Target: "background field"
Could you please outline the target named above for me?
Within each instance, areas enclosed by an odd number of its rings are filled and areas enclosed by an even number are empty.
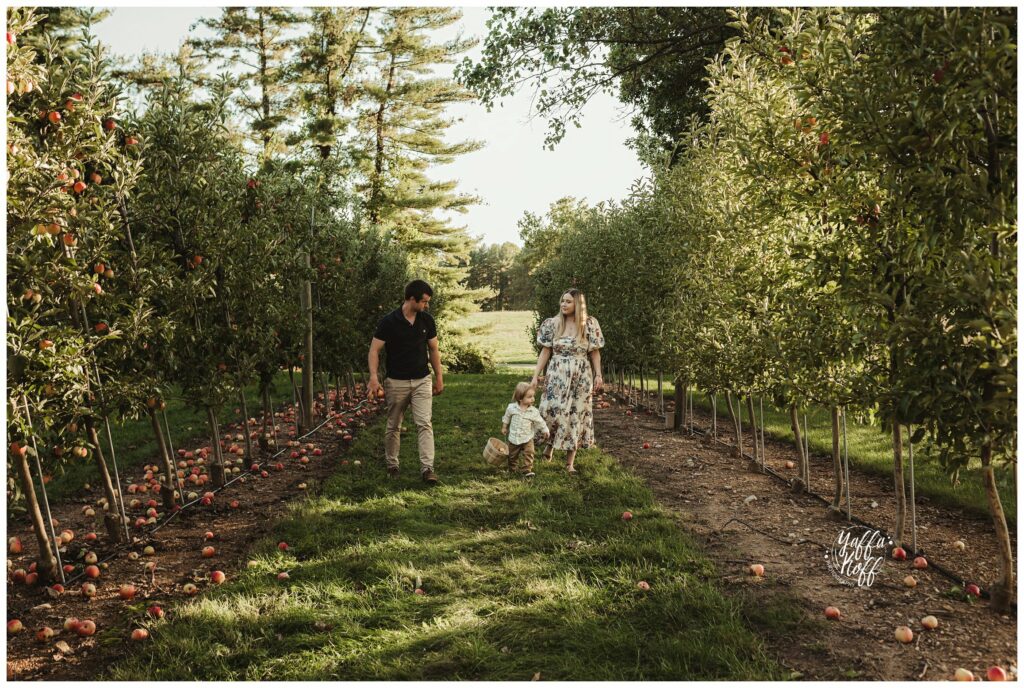
[[[527,369],[536,363],[537,357],[528,331],[534,320],[534,313],[530,311],[475,312],[457,323],[470,330],[469,340],[493,351],[500,369],[516,370]]]

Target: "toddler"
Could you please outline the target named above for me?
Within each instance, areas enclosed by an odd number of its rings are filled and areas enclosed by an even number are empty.
[[[516,471],[519,455],[523,455],[522,475],[527,478],[534,477],[533,467],[535,452],[533,439],[541,432],[546,440],[550,433],[538,410],[533,406],[536,389],[530,382],[521,382],[516,385],[512,403],[507,406],[502,421],[502,433],[507,435],[509,447],[508,464],[509,471]]]

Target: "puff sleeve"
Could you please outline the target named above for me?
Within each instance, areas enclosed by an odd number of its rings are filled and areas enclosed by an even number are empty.
[[[587,344],[587,352],[604,347],[605,341],[599,324],[596,318],[588,317],[585,329]]]
[[[555,327],[554,318],[548,318],[542,322],[537,332],[537,344],[543,347],[552,347],[554,342]]]

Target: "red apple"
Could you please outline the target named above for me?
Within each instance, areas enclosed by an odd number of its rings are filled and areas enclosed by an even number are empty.
[[[226,579],[226,575],[218,570],[211,573],[211,581],[215,584],[220,584],[224,583]]]
[[[278,549],[281,551],[286,551],[289,549],[289,545],[287,544],[288,543],[283,541],[278,543]]]
[[[81,588],[81,592],[84,597],[91,598],[96,596],[96,588],[94,584],[90,583],[84,583]]]
[[[905,550],[901,547],[895,547],[892,551],[891,555],[894,560],[901,561],[906,560],[907,554]]]
[[[236,500],[232,500],[229,505],[231,509],[236,509],[240,506],[238,501]]]
[[[62,118],[61,114],[56,111],[52,111],[48,113],[48,118],[51,123],[55,123],[59,122]]]
[[[633,516],[633,514],[629,511],[624,511],[621,517],[623,521],[628,521],[632,520]]]
[[[76,630],[77,634],[82,637],[95,635],[96,630],[96,626],[93,620],[83,620],[78,626]]]
[[[414,594],[421,595],[425,595],[425,591],[421,588],[417,588],[414,590]]]
[[[213,532],[211,531],[206,531],[204,535],[204,539],[207,540],[212,539],[215,537]]]
[[[100,577],[100,569],[94,565],[90,565],[85,568],[85,575],[89,578],[95,579]]]
[[[198,592],[198,588],[192,583],[187,583],[183,585],[182,590],[185,594],[192,595],[196,594]]]
[[[757,577],[762,577],[765,571],[764,566],[760,564],[751,564],[748,569],[749,573]]]
[[[77,618],[71,617],[66,619],[63,625],[64,630],[76,632],[80,622]]]
[[[645,592],[650,590],[650,585],[646,581],[641,580],[637,584],[638,589]]]
[[[987,671],[987,677],[989,681],[1007,681],[1007,673],[1001,666],[992,666]]]
[[[149,637],[149,633],[146,629],[138,628],[133,630],[131,635],[131,639],[135,641],[139,641],[147,639]]]
[[[45,643],[50,641],[54,635],[54,631],[50,627],[44,626],[38,630],[36,634],[36,638],[38,642]]]
[[[9,546],[9,552],[12,554],[18,554],[22,553],[23,549],[22,543],[18,537],[11,537],[8,542]]]
[[[115,129],[117,125],[115,120],[112,118],[108,118],[103,121],[103,128],[109,131]]]
[[[87,533],[84,537],[85,542],[95,542],[98,538],[97,534],[94,532],[89,532],[91,533]]]
[[[123,584],[119,590],[119,595],[121,599],[126,600],[132,600],[136,593],[136,589],[134,585],[130,584]]]
[[[786,469],[794,469],[796,464],[792,461],[786,461],[784,465]]]
[[[928,568],[928,562],[924,557],[920,556],[914,559],[913,564],[913,568],[921,570]]]
[[[648,449],[650,448],[650,444],[648,442],[644,442],[642,446],[643,449]]]
[[[30,586],[35,585],[38,581],[38,573],[34,572],[31,572],[26,575],[25,584]]]
[[[921,619],[921,626],[927,629],[932,630],[938,627],[939,623],[937,618],[933,615],[928,615]]]
[[[202,549],[202,556],[205,558],[212,558],[215,554],[215,548],[211,546],[207,546]]]
[[[954,677],[956,681],[969,681],[973,682],[975,678],[972,672],[964,668],[958,668],[955,673]]]
[[[839,609],[833,606],[826,607],[825,612],[826,619],[835,620],[841,618],[841,613]]]
[[[21,632],[24,628],[24,627],[21,621],[17,619],[14,619],[7,622],[7,631],[8,635],[13,635]]]
[[[159,619],[164,617],[164,612],[159,605],[153,605],[147,608],[147,612],[150,616],[154,618]]]
[[[277,580],[281,581],[288,580],[290,577],[288,573],[286,572],[280,572],[277,576]]]
[[[972,583],[967,585],[965,589],[966,593],[973,596],[977,598],[981,598],[981,591],[979,587],[975,584]]]
[[[16,584],[24,584],[28,575],[24,569],[16,569],[12,574],[12,581]]]

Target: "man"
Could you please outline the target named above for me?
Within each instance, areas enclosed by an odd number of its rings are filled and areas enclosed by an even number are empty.
[[[427,311],[433,290],[425,281],[415,280],[406,285],[404,304],[381,320],[372,339],[368,360],[370,375],[368,390],[370,397],[374,398],[381,388],[378,376],[379,353],[382,347],[386,350],[387,373],[384,382],[388,413],[385,441],[385,458],[388,475],[393,478],[398,476],[401,425],[406,408],[411,407],[418,435],[418,448],[422,479],[430,485],[436,484],[437,478],[433,471],[434,455],[434,441],[432,427],[432,396],[441,394],[444,388],[435,321]],[[432,386],[428,366],[428,352],[435,379]]]

